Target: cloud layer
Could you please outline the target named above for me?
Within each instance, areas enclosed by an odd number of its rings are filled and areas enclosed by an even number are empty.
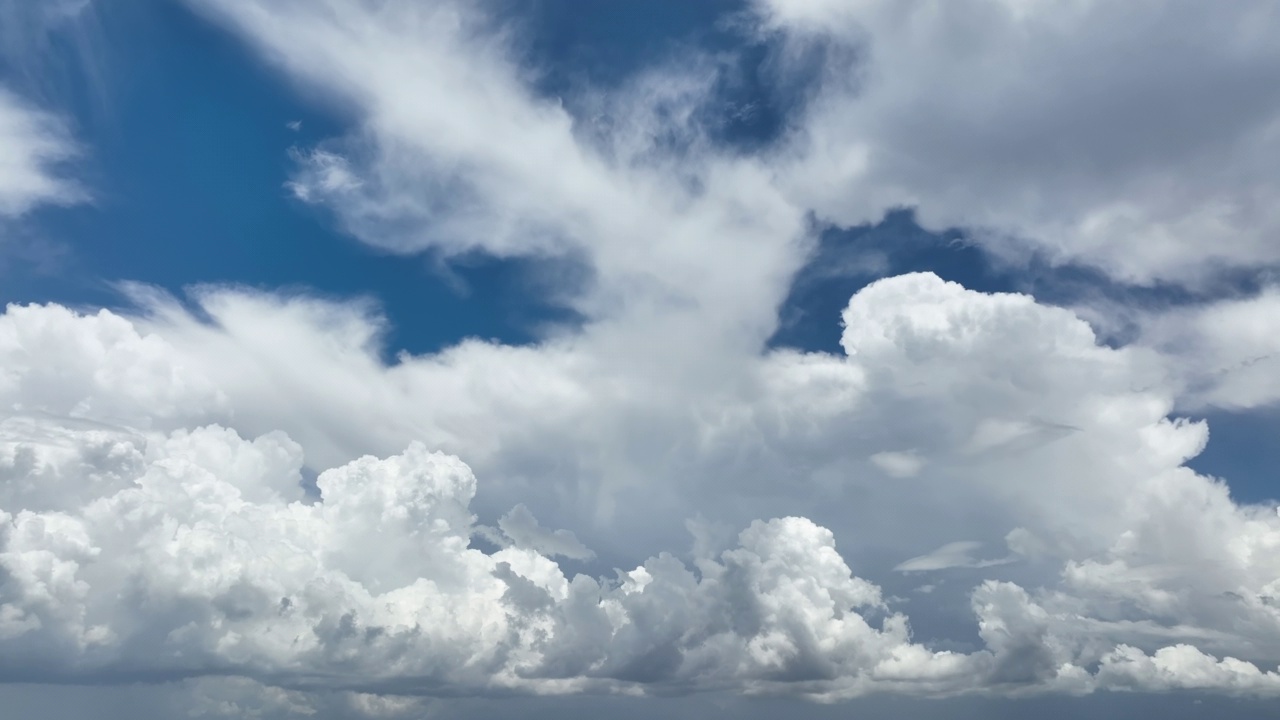
[[[303,491],[308,446],[324,446],[298,418],[296,397],[263,396],[275,381],[223,368],[255,386],[220,386],[215,338],[267,367],[266,353],[327,347],[307,356],[311,373],[364,364],[360,403],[369,405],[393,382],[401,404],[369,409],[417,427],[402,433],[448,437],[498,480],[540,465],[608,473],[587,459],[602,442],[625,443],[624,435],[597,437],[587,449],[544,445],[544,456],[503,457],[510,432],[534,423],[513,406],[429,407],[441,384],[470,375],[471,398],[505,398],[475,387],[528,371],[531,363],[500,346],[475,344],[455,350],[489,358],[468,363],[426,356],[383,368],[370,347],[355,357],[315,300],[246,312],[263,329],[273,313],[293,318],[297,343],[239,326],[227,306],[263,300],[226,293],[203,301],[216,326],[185,315],[79,316],[56,306],[9,308],[0,327],[8,418],[3,423],[4,591],[0,647],[10,675],[80,683],[112,678],[158,681],[232,674],[306,698],[319,689],[386,696],[656,688],[798,693],[828,700],[879,690],[919,693],[1188,688],[1267,695],[1277,692],[1280,631],[1275,605],[1280,518],[1273,507],[1237,506],[1221,485],[1179,466],[1204,444],[1203,426],[1166,420],[1170,399],[1132,386],[1160,375],[1144,352],[1099,347],[1082,320],[1019,295],[981,295],[925,274],[878,281],[852,299],[846,312],[845,357],[777,352],[757,360],[757,385],[745,396],[688,397],[664,407],[668,424],[706,437],[678,463],[692,474],[668,476],[650,462],[647,492],[678,493],[681,505],[719,522],[737,518],[708,497],[735,485],[790,495],[840,491],[835,519],[857,545],[937,547],[919,525],[856,527],[876,514],[941,520],[937,533],[959,532],[981,515],[1004,537],[986,538],[1019,578],[979,582],[970,599],[981,646],[966,652],[938,651],[912,636],[901,603],[850,571],[830,530],[800,516],[750,521],[724,543],[705,530],[684,561],[663,552],[611,578],[576,573],[550,556],[587,557],[583,540],[545,530],[523,505],[496,520],[513,543],[485,553],[473,546],[476,478],[464,462],[416,443],[384,459],[362,455],[317,476],[318,500]],[[893,409],[900,415],[892,435],[931,461],[910,478],[878,469],[866,431]],[[300,385],[330,422],[358,428],[336,382]],[[568,424],[579,427],[657,410],[599,395]],[[907,560],[901,570],[936,572],[972,562],[975,542],[930,557],[965,555],[966,563]],[[277,430],[250,439],[208,417],[249,428],[271,414],[304,444]],[[808,474],[787,476],[769,457],[821,459]],[[486,438],[466,438],[467,418],[483,415]],[[754,455],[734,464],[723,455],[726,442]],[[657,436],[645,444],[679,445],[679,438]],[[542,495],[556,492],[550,475],[538,483]],[[697,421],[719,406],[719,422]],[[708,487],[680,487],[689,475]],[[657,512],[632,501],[628,512]]]

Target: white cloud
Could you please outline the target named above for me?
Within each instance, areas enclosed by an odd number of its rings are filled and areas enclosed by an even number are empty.
[[[1169,356],[1187,388],[1183,403],[1190,408],[1213,407],[1233,409],[1246,409],[1269,406],[1280,400],[1280,289],[1271,285],[1255,296],[1227,299],[1205,304],[1156,312],[1130,313],[1141,330],[1140,342],[1156,347]]]
[[[61,416],[146,428],[156,424],[179,428],[194,421],[220,419],[226,412],[226,400],[215,386],[194,367],[183,362],[170,344],[157,336],[140,334],[131,322],[104,310],[86,317],[59,306],[10,306],[0,320],[0,352],[6,360],[0,372],[0,398],[6,415],[37,414]]]
[[[1245,689],[1272,695],[1280,694],[1280,675],[1275,672],[1262,672],[1255,665],[1232,660],[1217,660],[1188,645],[1179,645],[1164,648],[1149,656],[1132,647],[1122,646],[1103,658],[1100,673],[1116,687],[1130,686],[1139,689],[1167,689],[1190,690],[1229,687]]]
[[[825,43],[846,51],[828,53],[820,88],[779,158],[795,201],[842,225],[876,221],[891,207],[914,206],[922,223],[931,228],[963,227],[986,248],[1016,259],[1034,250],[1057,262],[1084,262],[1124,282],[1201,282],[1221,268],[1280,264],[1279,187],[1271,168],[1280,163],[1280,90],[1272,80],[1280,70],[1280,50],[1271,40],[1280,30],[1273,6],[1265,0],[1232,0],[1213,4],[1076,0],[962,0],[954,3],[929,0],[759,0],[756,4],[765,34],[781,34],[790,54]]]
[[[788,203],[772,183],[773,170],[756,159],[717,152],[705,138],[695,119],[715,80],[715,68],[698,59],[636,77],[618,91],[574,100],[585,107],[577,117],[560,100],[537,96],[505,30],[474,3],[386,3],[376,13],[361,3],[194,0],[193,6],[237,30],[298,81],[353,109],[359,122],[353,133],[298,156],[299,170],[290,187],[300,198],[329,205],[348,230],[369,244],[403,253],[435,248],[447,255],[476,250],[499,256],[568,256],[587,264],[592,280],[580,296],[559,298],[592,319],[627,319],[626,337],[617,337],[619,353],[661,348],[653,339],[707,346],[709,363],[725,359],[710,349],[724,343],[755,348],[773,332],[772,317],[808,247],[803,210]],[[693,323],[688,308],[717,321]],[[712,260],[732,256],[731,266]]]
[[[77,151],[62,120],[51,114],[37,109],[0,85],[0,218],[17,216],[42,203],[70,203],[84,199],[83,192],[72,182],[59,175],[58,165],[74,156]]]
[[[1234,505],[1223,487],[1180,466],[1205,440],[1203,426],[1169,421],[1162,366],[1141,350],[1097,346],[1086,324],[1068,312],[1016,295],[985,295],[922,274],[885,279],[854,296],[845,313],[846,358],[783,351],[756,358],[745,373],[661,394],[672,376],[646,377],[622,359],[603,354],[592,331],[574,339],[519,349],[472,342],[433,356],[378,360],[378,321],[360,310],[303,299],[206,290],[197,297],[212,324],[152,296],[149,314],[79,316],[57,307],[10,308],[2,401],[32,409],[4,424],[3,656],[20,657],[53,679],[196,677],[229,671],[307,698],[324,689],[376,695],[435,694],[440,682],[470,694],[501,688],[559,694],[596,688],[711,688],[802,694],[829,701],[877,690],[937,694],[983,687],[1004,692],[1185,687],[1268,695],[1267,671],[1280,658],[1280,625],[1272,603],[1280,571],[1267,550],[1280,538],[1275,509]],[[877,568],[868,547],[916,549],[892,561],[915,571],[960,566],[1017,574],[1025,585],[993,580],[976,589],[972,601],[985,648],[966,654],[933,651],[913,638],[878,586],[854,575],[845,556]],[[686,561],[657,551],[671,545],[664,522],[698,513],[748,529],[716,548],[713,538]],[[658,553],[612,580],[570,575],[544,554],[607,548],[609,558]],[[1035,415],[1072,428],[973,449],[973,428]],[[888,482],[868,459],[885,439],[922,450],[931,461],[913,478]],[[515,544],[488,555],[469,547],[477,511],[499,521]],[[1037,548],[1014,563],[981,561],[975,542]],[[302,490],[302,466],[336,464],[319,475],[320,503],[310,504]],[[996,535],[945,547],[977,517]],[[480,485],[459,458],[429,452],[419,440],[451,450],[482,471]],[[575,530],[558,536],[531,519],[536,512]],[[383,459],[361,455],[391,443],[409,446]],[[1173,662],[1192,647],[1209,661]],[[111,375],[122,357],[134,374]],[[218,415],[240,432],[206,423]]]
[[[902,452],[882,451],[869,456],[870,461],[888,475],[895,478],[910,478],[918,474],[925,464],[924,460],[912,451]]]
[[[584,546],[571,531],[561,529],[552,531],[542,527],[524,504],[517,504],[514,508],[497,521],[502,534],[516,546],[529,549],[548,556],[561,556],[572,559],[585,560],[594,557],[594,553]]]
[[[920,572],[942,570],[952,568],[981,568],[1016,562],[1015,558],[1010,557],[988,560],[980,560],[975,557],[975,553],[983,548],[983,543],[972,541],[956,541],[944,545],[928,553],[906,560],[893,568],[900,572]]]
[[[291,690],[346,688],[356,692],[432,694],[445,684],[460,693],[505,687],[552,693],[623,684],[796,682],[855,682],[892,653],[909,652],[925,669],[933,656],[908,642],[903,618],[892,614],[873,627],[858,612],[884,610],[878,588],[851,575],[826,530],[798,517],[754,523],[741,534],[736,548],[699,563],[700,577],[669,555],[658,556],[613,582],[565,576],[554,563],[532,551],[512,548],[486,555],[468,547],[475,479],[458,459],[428,452],[419,443],[388,459],[365,457],[319,475],[322,503],[301,503],[299,447],[280,434],[247,441],[227,429],[210,427],[126,440],[113,453],[133,455],[135,473],[123,487],[100,487],[92,499],[56,510],[30,511],[22,494],[6,501],[0,562],[7,578],[0,595],[0,639],[4,655],[40,668],[50,679],[89,682],[104,676],[177,679],[227,673],[262,678]],[[105,458],[88,436],[77,457],[56,469],[89,484]]]

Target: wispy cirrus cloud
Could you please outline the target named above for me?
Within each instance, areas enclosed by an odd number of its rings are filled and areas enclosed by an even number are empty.
[[[61,166],[79,153],[79,149],[72,139],[64,120],[49,112],[38,109],[9,90],[0,85],[0,216],[16,217],[43,203],[65,204],[85,200],[84,190],[64,173]]]

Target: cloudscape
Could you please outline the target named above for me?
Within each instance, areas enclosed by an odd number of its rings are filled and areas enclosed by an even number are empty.
[[[165,718],[796,717],[1273,717],[1280,697],[1280,34],[1280,7],[1271,0],[706,0],[0,0],[0,465],[0,703],[5,717]]]

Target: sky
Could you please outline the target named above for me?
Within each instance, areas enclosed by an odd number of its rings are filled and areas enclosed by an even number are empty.
[[[1280,8],[1268,0],[1185,3],[1154,0],[609,0],[0,0],[0,556],[0,702],[25,716],[343,718],[873,716],[916,718],[1271,717],[1280,689],[1280,396]]]

